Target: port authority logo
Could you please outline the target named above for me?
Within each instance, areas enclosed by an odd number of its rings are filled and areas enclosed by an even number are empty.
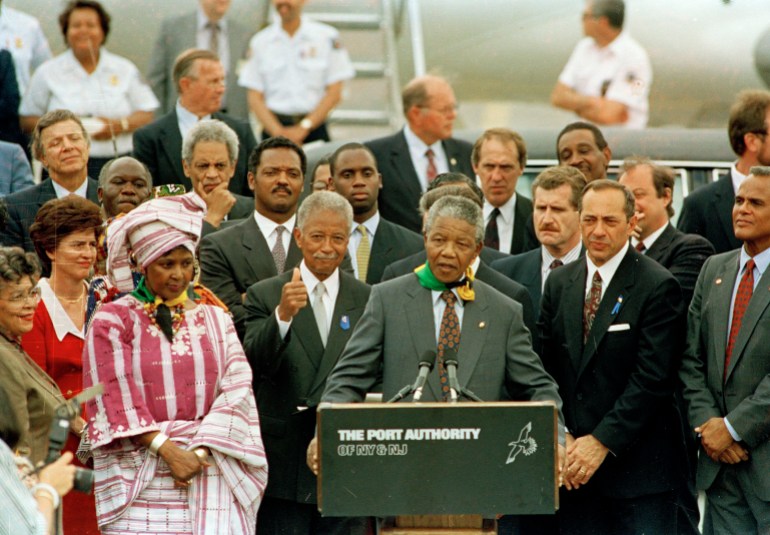
[[[518,439],[513,441],[508,444],[511,448],[506,463],[507,464],[513,463],[517,457],[521,452],[525,457],[531,455],[537,451],[537,442],[530,435],[532,428],[531,422],[528,422],[521,430],[519,433]]]

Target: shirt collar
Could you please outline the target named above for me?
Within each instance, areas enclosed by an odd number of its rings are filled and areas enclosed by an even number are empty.
[[[515,192],[506,203],[499,207],[500,214],[505,224],[508,225],[513,222],[515,205],[517,195]],[[496,207],[493,206],[485,200],[483,210],[484,221],[486,222]]]
[[[279,225],[279,224],[264,216],[254,209],[254,217],[258,227],[265,238],[271,235]],[[294,228],[296,219],[296,212],[291,218],[282,224],[287,231],[292,232]]]
[[[630,249],[629,244],[626,247],[622,249],[600,267],[597,267],[591,260],[588,254],[586,254],[586,259],[588,271],[588,281],[592,280],[594,272],[598,270],[602,280],[602,284],[604,289],[608,288],[611,281],[619,266],[623,259]],[[589,283],[587,290],[590,290],[590,285]]]
[[[578,259],[579,256],[582,249],[582,243],[579,239],[575,247],[566,253],[564,256],[559,258],[563,263],[565,265]],[[545,246],[541,246],[541,252],[542,266],[544,269],[549,268],[552,262],[558,258],[551,254]]]
[[[404,134],[410,151],[418,151],[423,155],[430,147],[436,154],[440,149],[443,153],[443,147],[440,139],[431,145],[428,145],[419,138],[411,129],[407,123],[404,128]]]
[[[60,199],[69,195],[72,194],[79,196],[83,198],[87,198],[88,177],[86,177],[78,188],[74,191],[70,191],[56,182],[52,178],[51,181],[57,198]]]
[[[756,268],[759,272],[761,278],[770,263],[770,248],[764,250],[753,257],[752,257],[746,252],[745,245],[740,250],[739,276],[743,273],[746,263],[753,258]]]
[[[210,21],[203,10],[200,4],[197,9],[197,31],[210,29],[207,26]],[[220,31],[225,31],[227,28],[227,24],[226,17],[224,17],[217,22]]]
[[[378,210],[375,214],[361,224],[365,227],[370,238],[373,238],[376,233],[378,227],[381,219]],[[351,228],[351,234],[356,230],[359,224],[354,221],[353,220]]]
[[[474,275],[474,279],[475,279],[478,272],[478,270],[481,260],[480,256],[477,256],[473,262],[471,263],[470,267]]]
[[[441,298],[442,291],[432,290],[431,293],[433,306],[434,308],[443,302]],[[457,288],[452,288],[450,291],[454,294],[456,298],[455,304],[456,308],[458,306],[464,308],[465,303],[463,299],[458,294]]]
[[[747,175],[745,175],[738,170],[735,161],[731,167],[731,173],[730,173],[733,190],[736,195],[740,186],[747,177]]]
[[[41,299],[45,305],[52,323],[57,338],[60,343],[67,334],[71,334],[81,339],[84,339],[84,333],[82,329],[77,329],[69,316],[62,306],[52,289],[47,278],[41,278],[38,283],[41,293]]]
[[[635,247],[641,241],[643,241],[646,250],[649,250],[655,242],[666,229],[670,224],[670,222],[668,222],[662,226],[647,237],[643,240],[639,240],[633,236],[631,239],[631,244]]]
[[[301,262],[299,267],[302,280],[307,290],[308,296],[312,298],[313,292],[320,281],[318,279],[308,268],[304,259]],[[331,302],[335,302],[339,289],[339,267],[328,277],[323,282],[327,293],[331,299]]]
[[[185,108],[181,103],[179,99],[177,99],[175,110],[176,110],[181,133],[183,138],[190,129],[200,120],[212,119],[211,113],[199,119],[197,116]]]

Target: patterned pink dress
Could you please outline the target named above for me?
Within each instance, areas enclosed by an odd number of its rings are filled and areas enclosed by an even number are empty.
[[[252,375],[229,315],[218,307],[200,304],[187,312],[171,344],[151,320],[138,300],[129,295],[101,307],[94,317],[87,336],[84,354],[84,388],[99,383],[104,384],[104,393],[88,403],[89,426],[96,476],[97,517],[103,534],[169,533],[182,534],[254,534],[257,511],[267,482],[267,467],[252,387]],[[188,488],[176,488],[167,464],[131,439],[150,430],[166,433],[178,446],[190,450],[203,445],[211,450],[210,466],[192,480]]]

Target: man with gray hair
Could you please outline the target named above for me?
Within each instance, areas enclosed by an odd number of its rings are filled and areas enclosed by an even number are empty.
[[[245,305],[246,323],[244,349],[254,373],[254,389],[260,409],[266,454],[271,468],[266,494],[258,513],[258,532],[266,534],[289,533],[324,533],[365,534],[365,519],[320,517],[316,505],[316,480],[304,462],[304,455],[315,429],[316,411],[327,378],[363,313],[370,291],[369,286],[339,269],[346,252],[354,213],[348,201],[337,193],[322,191],[305,198],[297,213],[297,224],[292,234],[303,256],[299,266],[282,274],[256,283],[248,289]]]
[[[687,344],[680,371],[691,428],[697,433],[701,443],[696,480],[697,488],[706,492],[705,533],[710,535],[723,533],[762,534],[770,532],[770,421],[770,361],[767,357],[770,340],[770,272],[766,269],[770,263],[770,166],[754,166],[738,188],[732,213],[734,234],[744,244],[740,249],[713,256],[706,260],[697,282],[689,313]]]
[[[239,143],[235,132],[220,120],[205,120],[197,123],[185,136],[182,148],[182,160],[184,172],[191,182],[193,191],[203,200],[207,207],[202,234],[206,234],[216,230],[225,219],[234,220],[245,218],[253,211],[253,200],[248,197],[232,193],[228,188],[235,171],[239,148]]]
[[[454,396],[447,384],[444,360],[449,354],[456,355],[460,386],[473,392],[484,401],[499,401],[506,391],[512,400],[553,401],[560,409],[561,400],[552,378],[544,370],[542,364],[532,348],[529,332],[524,325],[521,305],[469,275],[468,268],[482,249],[484,233],[482,211],[478,204],[464,197],[446,196],[435,202],[429,211],[424,236],[428,262],[414,272],[374,286],[365,311],[337,365],[329,377],[321,402],[358,402],[381,380],[384,399],[392,398],[405,384],[413,382],[416,364],[426,351],[437,352],[437,364],[428,377],[422,401],[448,401]],[[313,444],[308,453],[308,462],[315,471],[318,467],[317,454]],[[559,443],[564,444],[564,425],[559,425]],[[559,446],[560,460],[564,460],[564,448]]]
[[[587,0],[582,17],[583,31],[586,37],[577,44],[558,80],[551,95],[552,105],[574,112],[583,119],[602,125],[617,125],[638,129],[644,128],[648,122],[649,106],[648,98],[652,79],[652,68],[646,51],[623,30],[625,7],[623,0]]]
[[[175,106],[165,115],[134,132],[133,139],[133,155],[148,166],[156,184],[182,184],[189,190],[192,185],[184,173],[181,156],[183,139],[198,121],[212,119],[222,121],[234,131],[240,142],[236,159],[233,179],[228,187],[232,193],[251,196],[247,183],[246,168],[248,156],[257,143],[248,123],[219,111],[225,91],[225,72],[218,56],[209,50],[191,49],[179,54],[173,67],[173,77],[179,96]]]

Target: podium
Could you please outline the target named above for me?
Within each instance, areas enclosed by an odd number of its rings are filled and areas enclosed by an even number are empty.
[[[322,516],[367,516],[388,517],[382,533],[495,533],[494,521],[483,521],[504,514],[552,514],[558,508],[557,467],[557,412],[554,404],[545,402],[484,402],[480,403],[322,404],[318,410],[318,443],[320,462],[318,485],[318,503]]]

